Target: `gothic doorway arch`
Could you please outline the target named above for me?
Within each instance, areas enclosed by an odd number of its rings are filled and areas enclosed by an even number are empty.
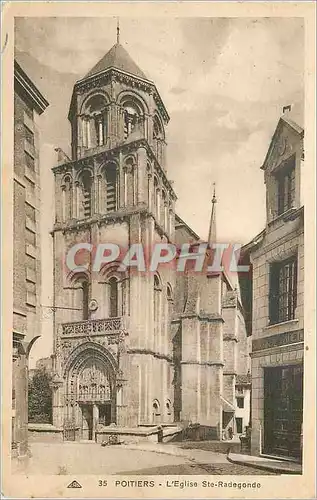
[[[116,422],[116,392],[117,364],[111,353],[106,349],[100,345],[88,342],[75,349],[67,362],[64,375],[65,379],[65,427],[74,429],[75,438],[86,440],[95,440],[97,429],[103,426],[107,426]]]

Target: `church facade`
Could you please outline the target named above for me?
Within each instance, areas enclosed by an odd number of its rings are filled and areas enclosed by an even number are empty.
[[[248,369],[248,341],[238,292],[223,273],[210,276],[188,272],[178,273],[169,265],[156,272],[121,271],[119,261],[104,265],[98,273],[92,271],[92,260],[79,272],[70,272],[65,264],[66,253],[76,244],[86,242],[95,248],[100,244],[109,242],[126,249],[136,242],[149,250],[157,243],[199,243],[199,238],[175,213],[176,196],[167,170],[165,131],[169,116],[155,84],[146,77],[118,41],[85,77],[75,83],[69,111],[72,138],[70,159],[59,149],[58,165],[54,167],[56,218],[52,234],[54,249],[54,332],[53,424],[60,428],[74,430],[75,439],[95,439],[98,432],[112,424],[119,428],[139,428],[181,421],[199,423],[207,427],[214,438],[221,438],[223,429],[230,426],[235,430],[235,382],[237,374],[246,374]],[[215,223],[215,202],[211,223]]]

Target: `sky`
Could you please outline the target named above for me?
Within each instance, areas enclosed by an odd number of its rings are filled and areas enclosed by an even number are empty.
[[[170,115],[170,122],[167,128],[167,175],[174,183],[174,188],[178,197],[177,212],[203,239],[207,237],[211,207],[212,183],[216,182],[217,204],[217,236],[219,241],[245,243],[262,230],[265,224],[265,188],[261,166],[284,105],[303,103],[304,41],[303,19],[299,18],[121,18],[120,23],[120,41],[140,68],[156,85]],[[42,177],[41,225],[44,272],[43,277],[43,303],[51,304],[52,280],[48,277],[52,269],[49,232],[54,222],[53,176],[51,170],[57,159],[54,147],[60,147],[70,154],[70,130],[67,117],[72,90],[75,81],[83,77],[115,43],[117,19],[113,18],[16,18],[15,43],[17,59],[51,105],[38,120],[41,136],[40,162]],[[46,355],[50,342],[39,340],[33,356]],[[50,315],[48,311],[44,316],[47,321],[47,330],[51,329]]]

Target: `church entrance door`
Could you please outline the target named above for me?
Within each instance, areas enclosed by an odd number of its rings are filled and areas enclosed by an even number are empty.
[[[108,403],[99,405],[98,404],[99,412],[99,418],[98,423],[104,426],[107,426],[111,424],[112,422],[111,402]]]
[[[82,406],[81,404],[82,414],[82,439],[85,440],[93,440],[93,405],[89,404],[83,404]]]

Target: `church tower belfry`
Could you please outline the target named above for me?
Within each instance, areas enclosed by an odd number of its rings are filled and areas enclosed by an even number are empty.
[[[97,422],[115,423],[122,426],[136,426],[142,423],[167,422],[172,420],[173,394],[172,340],[169,331],[169,326],[175,277],[170,268],[159,274],[142,274],[119,271],[119,261],[103,266],[98,274],[92,271],[92,251],[87,258],[81,272],[72,272],[63,264],[70,249],[76,244],[87,243],[96,249],[99,244],[114,243],[127,250],[132,243],[140,243],[146,251],[156,242],[174,242],[176,196],[167,175],[165,129],[170,118],[155,85],[134,62],[121,44],[118,32],[117,42],[74,87],[68,117],[71,127],[71,160],[63,155],[54,169],[56,217],[53,231],[54,245],[54,294],[55,318],[54,352],[55,356],[54,425],[80,427],[80,437],[96,436]]]
[[[81,190],[73,188],[73,206],[69,218],[76,219],[86,215],[100,214],[129,206],[146,204],[158,219],[162,219],[165,230],[169,229],[175,196],[166,176],[166,151],[165,128],[169,120],[168,114],[154,83],[146,77],[144,73],[131,58],[119,41],[119,34],[117,34],[117,42],[81,80],[77,81],[74,87],[68,116],[71,126],[72,161],[85,160],[83,164],[90,165],[89,169],[98,170],[97,179],[92,187],[92,176],[86,171],[83,176],[77,173],[74,183],[83,188],[85,199],[92,198],[89,193],[94,191],[94,199],[83,208],[79,199]],[[56,217],[61,220],[61,213]]]

